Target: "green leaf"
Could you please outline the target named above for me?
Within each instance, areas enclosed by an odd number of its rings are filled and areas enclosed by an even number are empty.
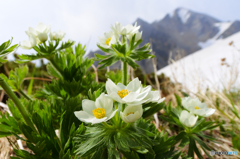
[[[182,107],[181,104],[182,106],[181,102],[181,98],[176,94],[174,94],[177,102],[178,107]]]
[[[140,66],[134,62],[131,58],[127,57],[126,60],[126,61],[132,68],[136,69]]]
[[[12,43],[12,39],[9,40],[5,42],[0,45],[0,65],[8,60],[4,59],[8,54],[13,53],[16,51],[19,46],[19,45],[16,44],[10,47],[11,43]]]
[[[103,52],[111,54],[116,54],[114,51],[108,48],[105,48],[98,44],[97,43],[98,48],[102,50]]]
[[[11,70],[9,74],[9,78],[8,78],[4,75],[2,74],[0,75],[9,85],[14,91],[19,91],[21,89],[21,85],[28,72],[28,68],[26,64],[25,66],[14,69],[16,70]]]
[[[155,113],[161,110],[165,105],[165,103],[163,102],[161,103],[155,103],[155,105],[151,107],[146,111],[143,113],[142,117],[145,118],[146,118],[153,115]]]

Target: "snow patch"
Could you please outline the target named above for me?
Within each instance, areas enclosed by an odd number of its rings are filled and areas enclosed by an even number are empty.
[[[182,8],[178,10],[178,16],[181,20],[183,24],[185,24],[191,15],[189,11],[189,10]]]
[[[219,31],[218,32],[213,38],[206,40],[208,41],[203,42],[199,42],[198,44],[201,48],[205,48],[213,44],[219,39],[221,39],[221,35],[231,26],[233,22],[223,22],[219,23],[215,23],[214,26],[218,28]]]
[[[199,91],[204,91],[208,88],[213,91],[216,90],[230,89],[232,85],[233,86],[240,88],[240,52],[239,54],[240,46],[240,32],[239,32],[227,38],[218,40],[216,43],[211,46],[204,49],[200,50],[177,61],[173,62],[169,65],[161,69],[157,73],[158,75],[162,73],[169,77],[173,81],[178,82],[182,84],[185,91],[196,93]],[[228,45],[233,41],[234,43],[234,47]]]

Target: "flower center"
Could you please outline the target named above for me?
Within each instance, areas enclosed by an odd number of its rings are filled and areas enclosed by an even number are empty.
[[[55,40],[55,36],[53,36],[52,39]]]
[[[117,92],[118,95],[122,98],[123,98],[129,94],[131,92],[126,90],[128,89],[124,89],[122,90]]]
[[[197,106],[193,107],[196,109],[201,109]]]
[[[130,112],[126,114],[128,115],[127,116],[131,115],[129,114],[134,114],[134,112]]]
[[[107,38],[105,42],[108,46],[111,40],[111,38]]]
[[[92,111],[94,116],[98,119],[100,119],[104,117],[105,117],[105,109],[101,108],[97,108]]]

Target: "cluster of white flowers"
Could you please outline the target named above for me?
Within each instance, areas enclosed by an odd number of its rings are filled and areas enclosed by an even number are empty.
[[[93,124],[97,123],[104,122],[112,118],[115,114],[117,110],[114,110],[113,105],[113,101],[120,102],[118,103],[126,104],[126,108],[119,114],[124,122],[129,123],[135,122],[137,120],[141,117],[143,113],[142,104],[150,102],[161,103],[165,98],[160,99],[160,95],[159,91],[151,91],[151,86],[146,86],[148,87],[143,88],[141,82],[137,77],[126,86],[119,82],[116,86],[110,79],[107,80],[106,85],[107,95],[101,94],[96,100],[96,102],[89,100],[83,100],[82,103],[83,111],[79,111],[75,112],[76,117],[80,120],[84,122],[92,123]]]
[[[142,32],[139,32],[140,27],[139,25],[138,27],[136,22],[134,26],[130,24],[125,26],[122,26],[122,24],[118,22],[116,22],[114,26],[111,26],[111,31],[107,32],[104,33],[104,37],[99,37],[99,45],[105,48],[110,48],[112,44],[116,44],[117,42],[121,43],[120,40],[121,36],[125,36],[129,39],[127,40],[131,40],[135,33],[135,42],[136,42],[141,39],[142,35]]]
[[[211,115],[215,112],[215,109],[210,108],[209,109],[205,103],[201,103],[199,99],[198,98],[194,98],[186,97],[184,98],[182,98],[182,103],[183,107],[187,109],[189,111],[183,110],[181,113],[179,119],[182,124],[188,127],[193,127],[195,125],[198,118],[198,115],[203,117],[207,117]]]
[[[29,40],[24,41],[21,43],[21,47],[24,49],[30,49],[39,44],[43,42],[47,41],[48,37],[48,33],[50,32],[49,36],[50,38],[50,40],[62,40],[64,38],[65,34],[63,31],[51,32],[50,33],[51,27],[49,24],[48,26],[40,22],[36,27],[35,29],[31,27],[29,27],[29,28],[26,32],[29,38]]]

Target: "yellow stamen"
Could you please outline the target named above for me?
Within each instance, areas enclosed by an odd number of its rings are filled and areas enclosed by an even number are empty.
[[[111,38],[107,38],[105,42],[108,46],[111,40]]]
[[[201,109],[197,106],[193,107],[196,109]]]
[[[105,117],[105,109],[101,108],[97,108],[92,111],[94,116],[98,119],[100,119],[104,117]]]
[[[117,92],[118,95],[122,98],[123,98],[129,94],[131,92],[126,90],[128,89],[124,89],[122,90]]]
[[[127,113],[127,116],[131,114],[134,114],[134,112],[131,112]]]
[[[55,40],[55,36],[53,36],[52,39]]]

